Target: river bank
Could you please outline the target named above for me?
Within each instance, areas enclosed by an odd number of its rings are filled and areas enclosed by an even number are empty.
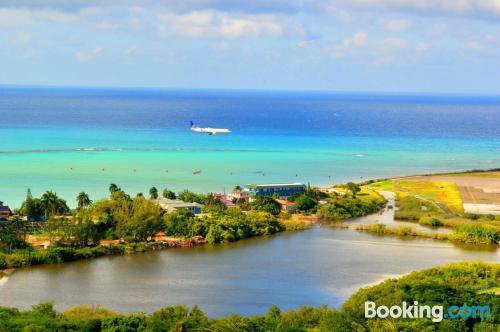
[[[107,241],[107,243],[92,247],[81,248],[81,249],[66,247],[54,247],[30,253],[28,255],[14,254],[8,255],[4,254],[0,254],[0,263],[7,268],[0,269],[0,279],[11,274],[18,268],[43,264],[56,264],[65,263],[78,260],[96,258],[104,256],[123,255],[129,255],[141,252],[164,250],[171,248],[184,248],[197,246],[208,243],[204,237],[197,236],[187,239],[163,239],[161,235],[159,240],[152,242],[146,242],[126,243],[119,241]]]

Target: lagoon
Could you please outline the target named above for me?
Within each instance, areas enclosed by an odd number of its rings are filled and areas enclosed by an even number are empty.
[[[122,256],[106,257],[57,265],[37,266],[16,271],[0,287],[0,305],[23,308],[27,308],[41,301],[55,301],[57,309],[63,309],[82,304],[98,305],[120,312],[151,312],[167,305],[177,304],[192,305],[198,304],[211,317],[224,316],[234,313],[247,315],[264,313],[273,303],[286,310],[305,305],[325,305],[339,306],[360,287],[375,283],[387,278],[446,263],[467,260],[481,260],[500,263],[500,253],[495,246],[473,247],[462,244],[455,245],[450,242],[392,237],[382,237],[370,234],[321,226],[316,226],[309,230],[283,234],[267,238],[257,238],[221,245],[208,245],[192,248],[175,248],[162,251]]]

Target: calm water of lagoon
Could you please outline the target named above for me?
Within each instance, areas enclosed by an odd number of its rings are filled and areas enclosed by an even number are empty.
[[[402,239],[395,237],[381,237],[365,233],[318,226],[306,231],[284,234],[268,238],[252,239],[229,244],[191,248],[180,248],[156,252],[123,256],[107,257],[58,265],[37,266],[30,269],[18,270],[0,285],[0,305],[26,308],[41,301],[54,301],[59,310],[82,304],[98,305],[120,312],[151,312],[167,305],[178,304],[192,305],[197,304],[210,316],[224,316],[232,313],[247,314],[262,314],[274,303],[287,310],[303,305],[322,305],[339,306],[361,286],[377,282],[386,278],[446,263],[467,260],[481,260],[500,263],[500,252],[493,247],[485,248],[459,247],[447,242],[419,239]]]

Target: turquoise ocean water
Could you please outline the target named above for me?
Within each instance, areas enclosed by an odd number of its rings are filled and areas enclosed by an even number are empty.
[[[361,94],[186,90],[20,88],[2,87],[0,93],[0,201],[18,208],[30,187],[35,197],[47,190],[54,190],[73,206],[77,192],[87,191],[94,200],[106,196],[109,184],[114,182],[132,194],[139,192],[147,193],[150,187],[220,192],[229,190],[237,184],[283,181],[301,181],[319,185],[371,178],[456,170],[500,167],[500,97],[482,96],[371,95]],[[202,126],[229,128],[234,132],[230,135],[202,135],[189,132],[190,119]],[[193,169],[201,169],[201,174],[193,175]]]

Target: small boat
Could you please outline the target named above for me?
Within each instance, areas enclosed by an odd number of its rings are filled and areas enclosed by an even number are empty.
[[[195,175],[201,173],[201,170],[200,169],[196,169],[194,170],[193,171],[194,176]]]

